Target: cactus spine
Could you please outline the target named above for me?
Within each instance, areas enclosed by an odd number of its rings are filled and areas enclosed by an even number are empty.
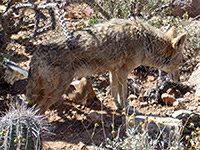
[[[34,108],[28,108],[24,105],[20,106],[16,107],[18,108],[11,107],[9,111],[4,116],[0,118],[0,149],[3,150],[40,150],[42,149],[42,145],[41,134],[45,129],[44,127],[45,123],[44,116],[38,115],[37,116],[37,111],[34,110]]]

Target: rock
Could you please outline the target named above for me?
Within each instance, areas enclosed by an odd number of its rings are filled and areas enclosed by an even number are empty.
[[[180,101],[175,101],[173,104],[173,106],[175,110],[185,109],[187,107],[183,105],[183,103],[178,102]]]
[[[101,115],[96,112],[93,111],[91,112],[87,115],[87,120],[91,122],[95,123],[99,122],[97,123],[101,123]]]
[[[7,7],[1,4],[0,7],[0,12],[5,12],[6,8]],[[3,2],[2,0],[0,3]]]
[[[198,107],[197,110],[197,112],[200,112],[200,107]]]
[[[82,150],[87,150],[87,147],[84,143],[80,142],[77,144],[79,145],[79,149]]]
[[[200,78],[199,80],[200,74],[200,63],[198,63],[194,71],[191,75],[188,81],[190,84],[194,84],[195,86],[194,90],[195,89],[196,90],[195,95],[195,101],[198,101],[196,102],[200,101]]]
[[[73,81],[71,85],[70,86],[70,87],[67,92],[68,98],[68,99],[73,101],[77,103],[77,104],[81,104],[87,106],[91,105],[94,101],[95,98],[96,100],[96,95],[94,91],[93,90],[92,84],[88,81],[87,80],[86,78],[82,78],[79,82],[79,80]]]
[[[149,105],[148,104],[147,102],[140,102],[139,106],[141,107],[145,107]]]
[[[136,100],[137,98],[137,96],[133,94],[130,94],[128,98],[129,101]]]
[[[112,87],[108,86],[106,88],[106,95],[108,98],[108,95],[111,95],[111,88]]]
[[[197,107],[195,106],[190,106],[189,105],[188,110],[193,111],[197,110]]]
[[[14,82],[13,86],[13,90],[18,93],[25,93],[26,83],[27,85],[27,80],[25,79],[23,80],[19,80],[15,82]]]
[[[157,99],[156,89],[152,89],[150,88],[146,90],[145,89],[144,94],[143,92],[140,96],[140,99],[143,99],[144,101],[148,101],[152,99]]]
[[[167,93],[163,93],[161,96],[162,101],[168,105],[174,105],[172,104],[176,101],[175,97]]]
[[[148,79],[146,80],[151,82],[155,80],[155,77],[150,75],[146,78]]]
[[[153,99],[153,101],[152,99],[150,103],[153,104],[158,104],[158,101]]]
[[[145,128],[148,128],[148,134],[153,138],[154,138],[158,139],[158,135],[161,134],[160,138],[161,138],[165,137],[164,141],[168,142],[169,139],[173,137],[177,139],[181,136],[179,131],[183,125],[178,121],[180,120],[173,118],[169,117],[151,116],[141,115],[137,115],[134,117],[130,118],[129,122],[131,126],[135,127],[139,127],[138,130],[140,132],[142,128],[141,125],[141,123],[142,121],[145,126]],[[170,131],[172,130],[173,131],[173,135],[170,135]],[[132,123],[130,122],[131,120],[132,122]]]
[[[94,10],[88,7],[87,8],[83,10],[83,13],[87,16],[91,16],[94,12]]]
[[[186,98],[177,98],[176,100],[180,102],[181,103],[187,103],[191,101],[190,99]]]
[[[93,10],[89,11],[89,9],[85,12],[83,12],[85,7],[82,5],[73,4],[69,4],[67,10],[68,11],[64,11],[64,16],[63,14],[64,18],[79,19],[85,18],[87,15],[87,14],[92,13],[91,11]]]
[[[174,0],[173,3],[173,5],[170,10],[172,15],[182,17],[184,13],[185,15],[186,11],[190,17],[195,17],[199,15],[200,15],[200,0]],[[169,0],[165,0],[168,1],[169,3]]]
[[[99,88],[105,88],[109,85],[107,81],[108,80],[102,80],[99,85]]]
[[[194,131],[195,128],[199,127],[200,123],[200,118],[198,114],[195,114],[190,111],[186,110],[178,110],[173,114],[174,118],[170,117],[151,116],[143,115],[137,115],[133,117],[130,117],[128,121],[130,127],[137,127],[137,131],[140,132],[143,130],[147,131],[150,136],[158,140],[161,138],[168,144],[169,142],[169,140],[179,140],[187,135],[190,135],[192,131]],[[185,114],[185,116],[182,115]],[[179,120],[181,119],[182,121]],[[159,137],[157,136],[160,135]]]
[[[77,19],[75,16],[75,14],[71,12],[65,12],[64,14],[64,18]]]
[[[170,88],[165,92],[171,95],[175,96],[175,93],[174,95],[175,91],[175,90],[171,88]]]
[[[187,130],[188,128],[191,132],[194,128],[196,128],[200,126],[200,116],[198,114],[191,112],[193,111],[187,110],[179,110],[175,111],[172,115],[172,117],[177,119],[182,120],[182,125],[183,123],[186,127]],[[186,132],[190,132],[188,131],[184,129],[185,131]],[[184,124],[187,123],[186,125]],[[191,125],[192,122],[192,127]]]
[[[193,114],[195,115],[196,114],[191,111],[187,110],[178,110],[176,111],[172,114],[172,115],[173,118],[182,119],[183,117],[184,114],[187,118],[188,117]]]
[[[185,98],[177,98],[175,102],[173,104],[173,108],[174,106],[175,110],[185,109],[186,107],[186,105],[185,104],[191,101],[189,100],[191,99]]]
[[[131,94],[137,95],[137,96],[141,93],[141,89],[140,84],[137,83],[139,82],[131,77],[128,77],[128,83],[127,81],[128,86],[128,90],[130,93]]]
[[[166,92],[167,93],[174,96],[175,97],[180,97],[181,95],[180,91],[177,89],[173,88],[169,88]]]

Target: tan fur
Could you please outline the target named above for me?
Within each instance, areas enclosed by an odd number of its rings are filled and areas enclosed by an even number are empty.
[[[81,36],[74,49],[67,53],[65,39],[63,36],[48,41],[40,45],[38,49],[34,54],[31,61],[27,87],[26,92],[27,99],[30,105],[36,104],[38,109],[39,107],[42,114],[53,104],[62,97],[62,94],[66,92],[73,78],[86,76],[105,71],[110,71],[110,81],[113,98],[114,97],[116,106],[120,108],[125,108],[127,105],[127,76],[133,69],[141,65],[156,67],[165,71],[168,72],[170,77],[177,81],[179,77],[178,68],[182,60],[182,48],[186,35],[184,34],[177,37],[174,29],[167,32],[169,33],[164,33],[142,21],[138,20],[113,19],[109,21],[101,24],[94,25],[93,27],[74,32],[74,35],[80,34]]]

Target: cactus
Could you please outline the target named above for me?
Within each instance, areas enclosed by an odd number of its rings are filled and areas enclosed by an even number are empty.
[[[11,106],[10,111],[8,111],[4,116],[0,118],[0,149],[3,150],[41,150],[42,148],[42,142],[41,137],[42,133],[45,133],[45,121],[44,116],[40,115],[37,115],[37,111],[34,110],[34,108],[28,108],[24,105],[21,105],[16,108]]]

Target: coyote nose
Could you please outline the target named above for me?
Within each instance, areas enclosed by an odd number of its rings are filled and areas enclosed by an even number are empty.
[[[171,79],[175,82],[180,82],[180,76],[178,71],[173,72],[173,71],[169,73],[169,75],[170,79]]]

